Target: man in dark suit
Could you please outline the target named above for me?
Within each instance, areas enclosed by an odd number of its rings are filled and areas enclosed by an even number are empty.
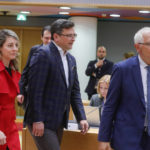
[[[111,80],[110,85],[107,96],[106,103],[105,103],[101,122],[100,127],[98,138],[99,142],[99,150],[111,150],[110,146],[116,150],[150,150],[150,95],[149,97],[150,91],[150,71],[147,70],[150,68],[150,27],[144,27],[137,32],[134,37],[134,41],[135,47],[138,53],[138,55],[130,58],[124,61],[118,63],[114,66]]]
[[[96,92],[97,84],[98,80],[103,76],[107,74],[111,74],[113,65],[113,62],[110,61],[105,58],[106,56],[106,48],[103,46],[99,46],[97,50],[97,56],[98,58],[96,60],[90,61],[85,72],[86,75],[91,77],[90,78],[88,84],[85,90],[85,91],[88,95],[88,96],[89,101],[92,95],[98,93]]]
[[[31,58],[29,66],[29,86],[28,91],[29,105],[28,103],[24,119],[29,129],[32,134],[36,144],[39,150],[60,150],[60,146],[63,130],[63,128],[67,128],[70,107],[70,103],[76,118],[81,127],[81,131],[84,135],[88,130],[88,125],[85,114],[81,98],[79,84],[78,80],[76,63],[75,58],[68,52],[72,47],[75,40],[76,34],[74,30],[74,23],[69,20],[63,19],[57,19],[51,26],[51,31],[52,39],[51,43],[46,46],[41,47],[35,52]]]
[[[46,44],[50,43],[51,39],[51,30],[50,32],[51,27],[48,25],[46,26],[44,26],[42,30],[41,35],[42,44],[40,45],[36,45],[32,47],[29,53],[28,59],[26,65],[23,70],[21,78],[19,83],[20,91],[20,95],[17,96],[17,97],[19,104],[22,103],[23,100],[23,104],[22,105],[24,109],[25,109],[27,101],[27,96],[28,80],[28,73],[30,61],[33,54],[34,53],[35,53],[38,48],[44,45],[48,45]]]

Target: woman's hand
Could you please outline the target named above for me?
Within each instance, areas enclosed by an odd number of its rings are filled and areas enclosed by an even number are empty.
[[[1,131],[0,132],[0,145],[2,145],[6,144],[6,138],[5,134]]]

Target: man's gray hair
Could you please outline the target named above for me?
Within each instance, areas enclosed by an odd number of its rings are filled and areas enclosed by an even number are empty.
[[[144,41],[143,36],[144,33],[148,33],[149,32],[150,34],[150,27],[144,27],[142,28],[136,32],[136,33],[134,37],[134,44],[141,43],[145,42]]]

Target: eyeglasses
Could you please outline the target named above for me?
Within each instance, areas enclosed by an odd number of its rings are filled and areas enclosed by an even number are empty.
[[[150,43],[137,43],[143,45],[150,46]]]
[[[76,38],[77,36],[77,34],[60,34],[58,35],[65,36],[68,38]]]

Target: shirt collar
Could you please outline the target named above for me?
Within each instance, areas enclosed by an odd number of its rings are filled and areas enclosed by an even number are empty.
[[[142,59],[139,54],[138,56],[139,62],[142,67],[144,68],[148,66]]]
[[[97,61],[102,60],[104,61],[105,59],[105,57],[102,59],[97,58]]]
[[[64,53],[63,49],[59,46],[53,41],[52,41],[57,48],[59,52],[61,55],[62,56],[66,56],[68,52],[66,50],[66,53]]]

